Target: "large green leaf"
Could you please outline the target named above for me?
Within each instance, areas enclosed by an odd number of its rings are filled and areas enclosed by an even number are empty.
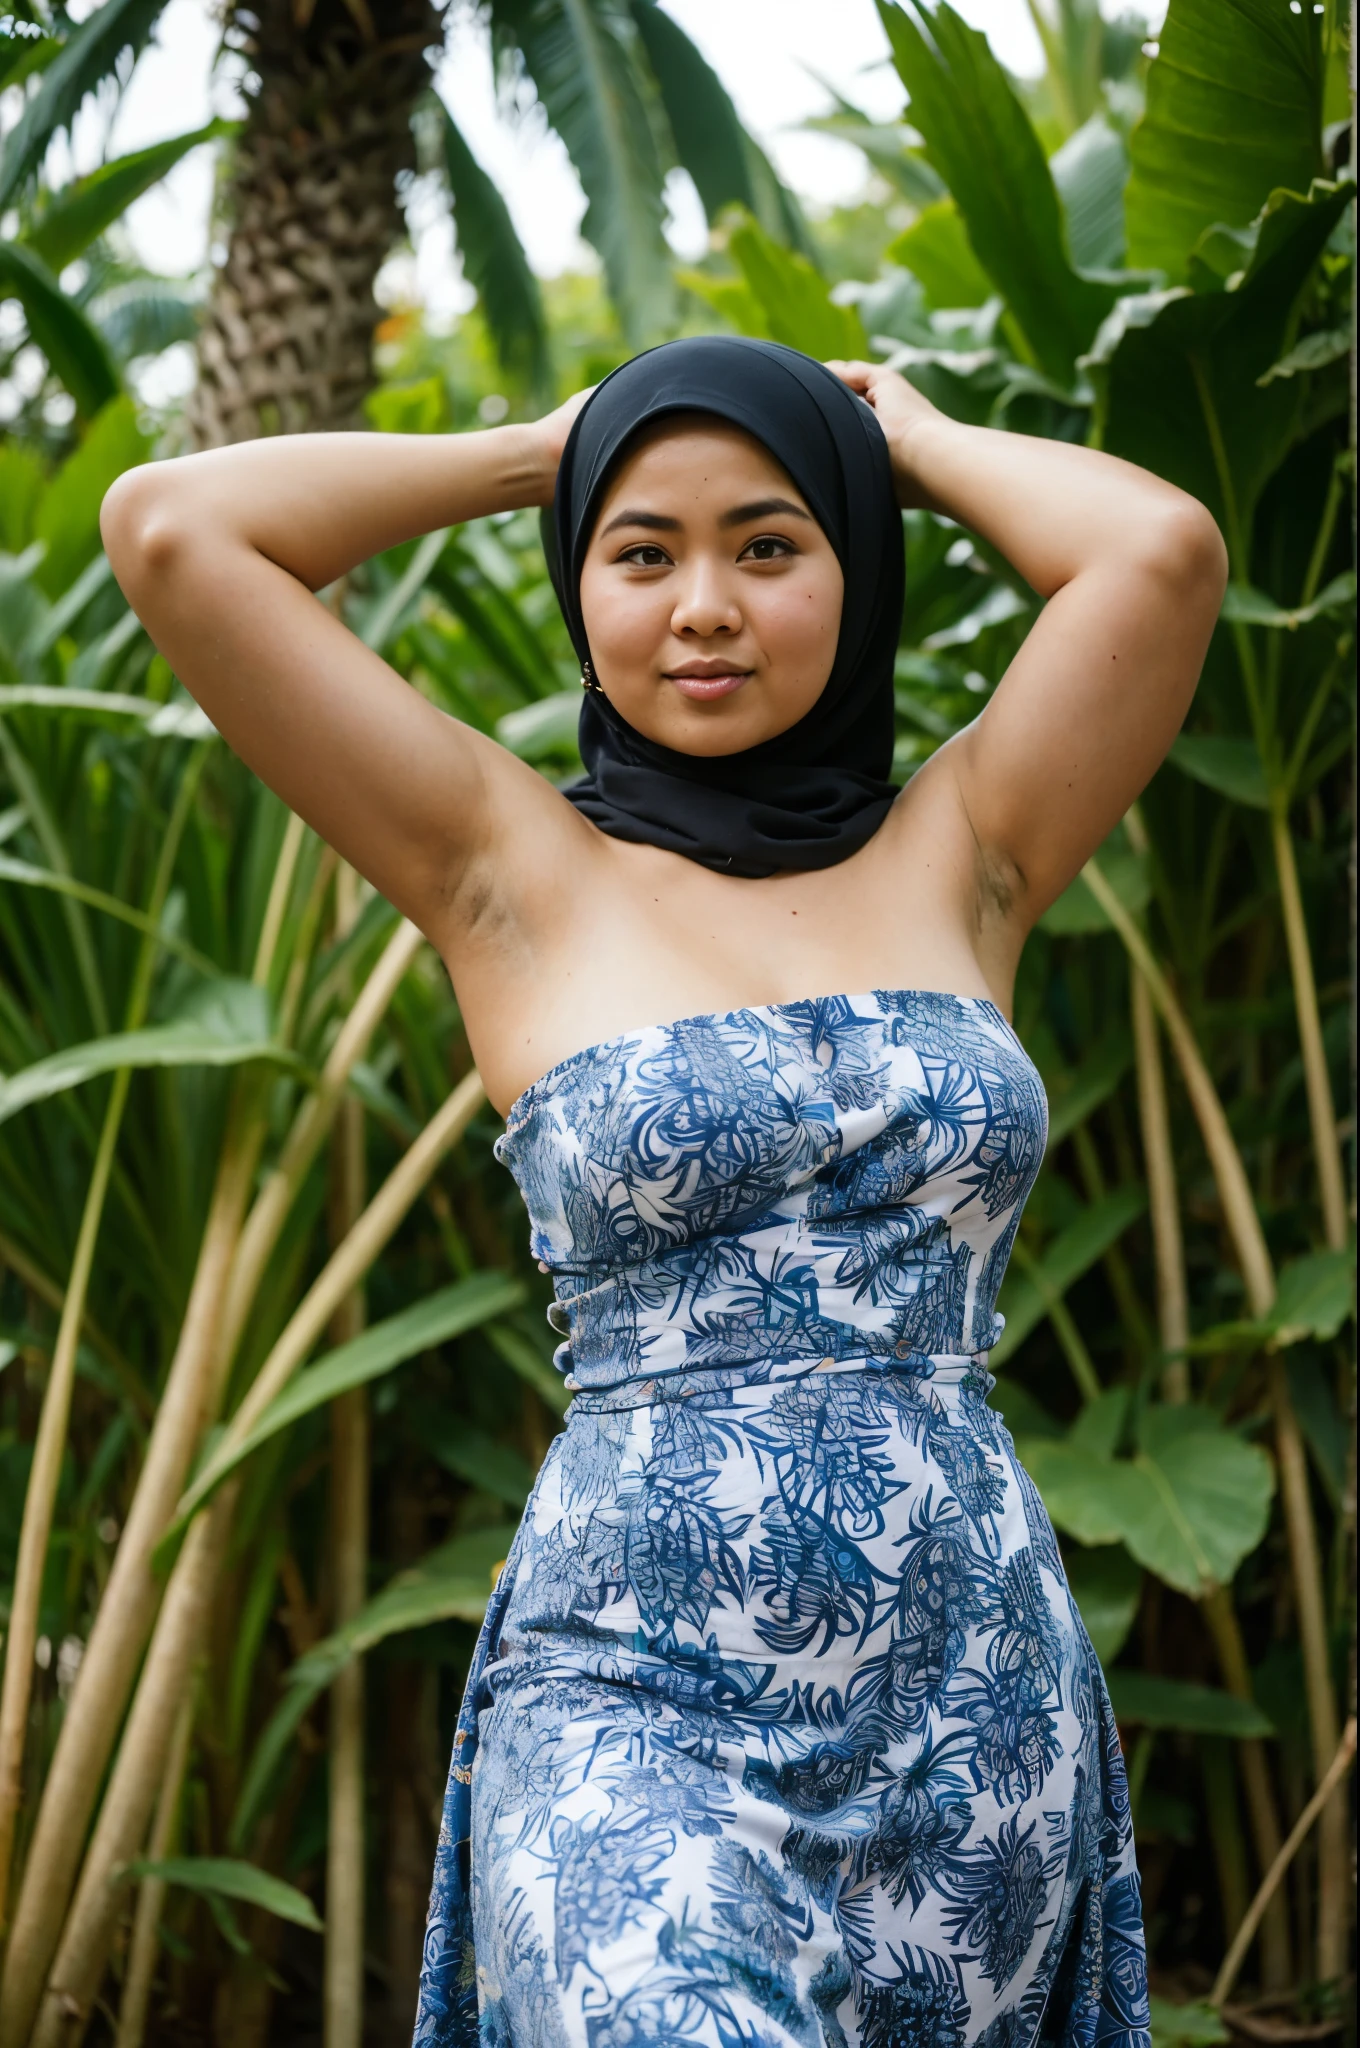
[[[925,152],[956,201],[977,258],[1005,300],[1041,371],[1064,387],[1071,382],[1077,358],[1087,347],[1115,297],[1110,287],[1079,277],[1068,258],[1057,191],[1041,146],[1010,81],[980,32],[969,28],[944,0],[929,8],[920,0],[907,0],[917,19],[892,0],[877,0],[897,68],[908,91],[910,120],[923,136]]]
[[[774,242],[754,219],[747,219],[729,236],[729,249],[759,307],[772,338],[820,359],[835,358],[863,359],[870,351],[857,309],[833,302],[827,284],[805,257]]]
[[[223,980],[210,986],[192,1012],[173,1022],[117,1034],[67,1047],[0,1080],[0,1125],[23,1109],[102,1075],[122,1069],[193,1066],[224,1067],[260,1060],[296,1066],[296,1056],[273,1037],[263,992],[250,983]]]
[[[1245,579],[1251,517],[1261,490],[1288,451],[1304,412],[1307,377],[1258,382],[1279,356],[1298,302],[1324,245],[1350,199],[1351,187],[1315,184],[1307,198],[1277,191],[1254,227],[1238,273],[1227,287],[1191,293],[1182,287],[1124,298],[1096,336],[1086,367],[1097,390],[1096,432],[1101,445],[1175,482],[1209,506],[1225,532],[1235,579]]]
[[[1310,1337],[1325,1341],[1332,1340],[1355,1311],[1355,1252],[1353,1246],[1314,1254],[1290,1261],[1282,1268],[1270,1319],[1280,1343],[1293,1344]]]
[[[88,419],[115,398],[121,386],[105,341],[74,301],[63,292],[55,277],[39,257],[19,243],[0,240],[0,298],[15,297],[22,306],[29,336],[74,401],[79,415]]]
[[[1229,583],[1220,614],[1225,621],[1288,631],[1292,631],[1332,612],[1354,612],[1357,579],[1352,571],[1346,571],[1331,580],[1310,603],[1292,608],[1281,606],[1266,595],[1248,585]]]
[[[1252,1702],[1201,1684],[1163,1677],[1140,1671],[1116,1670],[1107,1675],[1111,1699],[1118,1720],[1156,1729],[1168,1729],[1198,1734],[1244,1739],[1270,1737],[1275,1731],[1269,1718]]]
[[[1096,114],[1074,133],[1049,160],[1049,169],[1061,201],[1065,220],[1067,246],[1074,264],[1083,269],[1109,269],[1123,262],[1125,247],[1124,189],[1129,175],[1129,158],[1122,138],[1102,114]]]
[[[379,1378],[414,1356],[520,1307],[525,1295],[521,1283],[500,1273],[484,1272],[462,1279],[373,1326],[296,1376],[270,1404],[243,1438],[211,1453],[179,1504],[173,1524],[162,1541],[168,1543],[219,1484],[275,1435],[340,1394]]]
[[[11,204],[19,187],[37,171],[55,134],[68,127],[85,98],[113,74],[124,51],[138,52],[145,45],[166,0],[102,0],[68,36],[60,53],[45,67],[40,88],[26,103],[0,154],[0,213]]]
[[[1048,1313],[1051,1305],[1109,1250],[1146,1209],[1146,1192],[1139,1186],[1116,1189],[1088,1206],[1054,1239],[1028,1273],[1011,1266],[1000,1298],[1006,1328],[989,1358],[995,1367],[1005,1362]]]
[[[123,396],[106,405],[90,425],[81,442],[54,476],[40,502],[35,523],[38,537],[46,542],[47,550],[37,581],[54,597],[69,587],[82,569],[100,553],[99,512],[104,495],[119,475],[149,458],[150,442],[140,428],[133,399]]]
[[[663,170],[635,57],[636,32],[626,0],[490,0],[490,16],[499,44],[516,48],[551,124],[563,140],[588,200],[581,230],[601,256],[610,293],[627,336],[635,347],[668,328],[674,314],[674,289],[664,236]]]
[[[782,184],[764,154],[747,133],[721,80],[678,23],[653,0],[631,0],[632,16],[658,87],[680,166],[691,176],[710,224],[727,205],[738,204],[750,211],[770,236],[812,255],[810,240],[798,203]]]
[[[1126,198],[1130,261],[1165,270],[1174,281],[1184,277],[1191,249],[1203,230],[1217,223],[1241,227],[1253,219],[1278,186],[1305,193],[1312,179],[1324,173],[1321,138],[1323,74],[1322,28],[1310,5],[1293,12],[1282,0],[1171,0],[1148,77],[1146,111],[1131,139],[1132,172]]]
[[[1142,1569],[1120,1545],[1107,1545],[1095,1548],[1070,1548],[1064,1561],[1068,1583],[1092,1643],[1103,1666],[1110,1666],[1124,1645],[1136,1615],[1143,1579]]]
[[[324,1932],[323,1924],[311,1901],[294,1886],[248,1862],[228,1858],[178,1857],[139,1860],[127,1866],[122,1874],[129,1879],[153,1878],[207,1895],[222,1897],[255,1906],[316,1933]]]
[[[1269,809],[1270,793],[1265,771],[1256,742],[1248,737],[1180,734],[1171,746],[1169,758],[1176,767],[1193,779],[1238,803],[1257,809]]]
[[[33,536],[33,525],[37,505],[45,484],[45,471],[35,452],[16,441],[10,440],[0,445],[0,549],[11,555],[18,555],[28,546]]]
[[[834,114],[811,117],[802,125],[809,130],[851,143],[915,207],[926,207],[943,196],[943,182],[921,154],[917,135],[902,124],[879,124],[833,93],[839,108]]]
[[[552,396],[553,378],[547,323],[540,290],[499,189],[474,156],[448,110],[440,102],[442,151],[464,271],[479,297],[486,325],[500,362],[511,375],[521,378],[544,403]]]
[[[1026,1441],[1022,1452],[1055,1523],[1086,1544],[1123,1542],[1133,1558],[1178,1590],[1196,1596],[1231,1580],[1236,1568],[1264,1535],[1273,1488],[1273,1470],[1264,1452],[1223,1427],[1208,1409],[1186,1404],[1151,1406],[1143,1415],[1136,1452],[1131,1458],[1112,1456],[1113,1443],[1102,1444],[1074,1429],[1065,1443]]]
[[[216,118],[203,127],[110,161],[50,197],[20,238],[57,274],[115,221],[139,197],[157,183],[191,150],[237,131],[235,124]]]
[[[99,292],[89,303],[88,314],[120,364],[138,357],[158,354],[176,342],[193,341],[198,334],[199,314],[196,284],[190,280],[146,276],[124,279]]]
[[[994,295],[991,281],[978,262],[954,199],[944,198],[924,208],[913,223],[889,245],[888,257],[917,276],[932,306],[941,309],[981,306]]]

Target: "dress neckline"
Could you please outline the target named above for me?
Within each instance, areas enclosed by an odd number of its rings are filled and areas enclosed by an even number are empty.
[[[997,1018],[1026,1061],[1030,1058],[1009,1019],[991,998],[920,987],[820,994],[764,1004],[736,1005],[720,1011],[700,1012],[626,1029],[591,1043],[565,1056],[528,1084],[510,1103],[504,1118],[507,1130],[534,1096],[563,1071],[609,1048],[644,1039],[651,1033],[732,1018],[772,1016],[822,1003],[839,1002],[854,1004],[886,998],[935,997],[982,1009]]]

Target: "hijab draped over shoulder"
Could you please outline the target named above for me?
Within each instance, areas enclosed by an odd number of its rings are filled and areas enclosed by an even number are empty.
[[[642,736],[598,690],[584,693],[578,737],[586,776],[563,792],[584,815],[613,837],[672,850],[717,871],[748,877],[833,866],[857,851],[879,828],[896,794],[889,777],[893,747],[893,674],[904,596],[903,538],[886,441],[872,410],[821,363],[780,344],[734,337],[704,337],[669,342],[630,361],[604,380],[576,418],[563,455],[545,542],[552,579],[576,652],[583,664],[591,657],[579,597],[581,570],[606,489],[642,428],[671,413],[707,413],[747,432],[767,449],[797,487],[838,557],[844,580],[842,621],[832,671],[817,703],[788,731],[740,752],[718,757],[688,755]]]

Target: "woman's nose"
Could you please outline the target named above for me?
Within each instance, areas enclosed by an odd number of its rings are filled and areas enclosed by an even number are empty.
[[[736,595],[721,566],[698,559],[686,565],[680,578],[672,614],[672,631],[678,635],[705,637],[722,632],[740,632],[743,621]]]

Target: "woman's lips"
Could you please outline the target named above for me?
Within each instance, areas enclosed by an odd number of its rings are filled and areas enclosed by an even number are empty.
[[[696,701],[709,701],[732,693],[741,688],[749,679],[751,671],[741,671],[707,675],[680,673],[671,673],[668,678],[682,693]]]

